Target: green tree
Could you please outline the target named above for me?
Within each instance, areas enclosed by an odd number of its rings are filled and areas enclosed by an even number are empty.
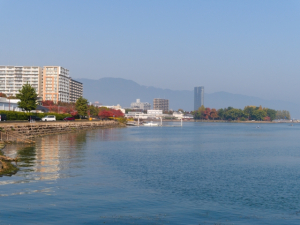
[[[37,108],[37,103],[36,101],[38,96],[35,89],[29,84],[28,83],[24,85],[23,85],[22,89],[20,89],[18,94],[16,94],[16,97],[21,100],[18,103],[19,108],[20,108],[23,110],[28,112]]]
[[[99,108],[93,105],[89,106],[90,115],[95,116],[97,116],[99,112]]]
[[[88,100],[82,97],[81,97],[79,98],[78,98],[76,102],[75,107],[78,113],[78,115],[85,116],[87,115],[88,104]]]
[[[267,112],[267,116],[269,116],[271,121],[275,119],[276,117],[276,110],[271,109],[267,109],[266,112]]]
[[[229,110],[225,113],[225,118],[229,120],[229,119],[234,120],[236,120],[243,115],[243,111],[241,109],[237,109],[233,108]]]
[[[198,117],[201,119],[203,119],[204,115],[205,109],[204,105],[200,105],[202,106],[198,108]]]
[[[256,108],[256,106],[246,106],[243,111],[243,112],[246,118],[247,117],[249,121],[251,117],[252,119],[252,115],[254,111]]]
[[[288,119],[289,120],[290,119],[290,115],[289,111],[285,110],[278,110],[276,114],[276,119]]]
[[[224,118],[225,110],[221,108],[221,109],[218,110],[217,113],[220,119],[223,120]]]
[[[259,110],[254,110],[253,115],[252,113],[252,118],[258,121],[262,121],[264,117],[268,116],[267,115],[266,111],[258,109]]]

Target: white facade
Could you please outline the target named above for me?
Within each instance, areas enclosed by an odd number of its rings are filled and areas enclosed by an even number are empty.
[[[174,117],[178,119],[182,119],[184,116],[185,115],[181,112],[173,112],[173,117]]]
[[[37,66],[0,66],[0,92],[6,94],[8,98],[10,96],[14,96],[19,93],[19,91],[22,87],[23,85],[28,83],[29,84],[35,89],[40,98],[42,95],[42,68]]]
[[[147,110],[147,114],[149,115],[156,116],[162,116],[163,114],[163,110]]]
[[[19,107],[18,109],[18,105],[17,103],[21,100],[17,99],[14,99],[0,98],[0,110],[11,111],[22,111]]]
[[[104,107],[113,109],[118,110],[120,110],[124,115],[125,113],[125,109],[123,109],[119,104],[116,106],[102,106]]]
[[[147,102],[140,102],[140,99],[137,99],[136,102],[132,103],[131,104],[131,109],[137,109],[146,110],[150,110],[151,108],[151,104]]]

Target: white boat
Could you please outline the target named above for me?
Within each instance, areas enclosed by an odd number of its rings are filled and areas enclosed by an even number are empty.
[[[157,123],[153,123],[153,121],[152,121],[148,123],[145,123],[142,125],[147,126],[158,126],[158,124]]]

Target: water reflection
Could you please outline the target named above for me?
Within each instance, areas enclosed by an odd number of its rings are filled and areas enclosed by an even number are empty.
[[[37,139],[35,145],[7,145],[3,151],[7,156],[14,157],[18,156],[20,160],[18,163],[20,170],[16,176],[22,177],[32,181],[37,180],[55,180],[61,177],[65,177],[70,176],[62,171],[67,171],[72,165],[70,164],[75,164],[81,161],[83,156],[83,151],[86,141],[86,132],[81,132],[79,133],[72,133],[68,134],[54,135],[42,137]]]

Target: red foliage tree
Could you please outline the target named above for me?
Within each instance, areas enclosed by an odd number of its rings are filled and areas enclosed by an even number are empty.
[[[203,119],[204,119],[208,120],[211,112],[211,109],[209,108],[205,108],[205,111],[203,113]]]
[[[107,110],[103,110],[101,111],[100,111],[98,115],[102,118],[106,118],[113,117],[113,113],[111,111]]]
[[[115,117],[115,118],[119,117],[123,117],[124,115],[120,110],[110,109],[101,109],[101,110],[98,115],[99,117],[104,118]]]
[[[5,97],[6,98],[7,97],[6,94],[2,93],[0,93],[0,97]]]
[[[54,102],[49,100],[45,100],[47,101],[42,101],[42,106],[53,106],[54,104]]]
[[[210,116],[210,118],[214,119],[213,120],[218,117],[218,115],[217,110],[213,108],[211,111]]]

